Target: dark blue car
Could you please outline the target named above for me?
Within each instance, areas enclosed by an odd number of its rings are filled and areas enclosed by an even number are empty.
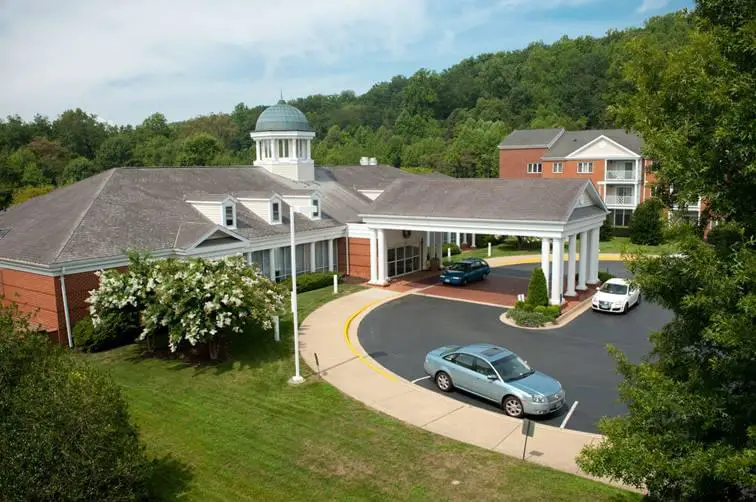
[[[441,282],[445,284],[458,285],[463,285],[480,280],[485,279],[490,272],[490,268],[488,264],[485,260],[474,258],[459,261],[451,265],[443,270],[440,277]]]

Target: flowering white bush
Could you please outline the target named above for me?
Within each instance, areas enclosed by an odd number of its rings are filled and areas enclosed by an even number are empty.
[[[240,255],[212,261],[203,259],[179,260],[175,259],[159,260],[138,263],[138,273],[132,273],[131,268],[124,275],[110,270],[100,274],[100,288],[90,294],[90,310],[94,322],[98,323],[103,311],[135,307],[141,310],[142,339],[168,332],[170,348],[173,352],[184,342],[194,345],[208,342],[211,358],[217,358],[221,340],[227,335],[241,332],[250,321],[270,330],[272,317],[284,313],[285,297],[278,285],[262,274],[256,266],[248,266]]]

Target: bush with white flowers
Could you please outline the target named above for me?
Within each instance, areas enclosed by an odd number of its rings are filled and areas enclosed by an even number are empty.
[[[132,272],[131,264],[126,274],[111,270],[100,273],[100,288],[91,293],[89,300],[93,323],[97,324],[105,313],[126,308],[139,308],[141,313],[140,320],[142,328],[140,339],[149,340],[159,334],[168,333],[170,349],[174,351],[184,344],[208,344],[211,359],[216,359],[223,341],[230,335],[241,333],[248,324],[253,323],[267,329],[271,329],[272,317],[285,312],[285,296],[280,287],[260,272],[257,267],[247,265],[241,256],[227,257],[213,261],[204,259],[180,260],[176,259],[152,260],[135,256],[134,260],[145,260],[135,263],[137,272]]]

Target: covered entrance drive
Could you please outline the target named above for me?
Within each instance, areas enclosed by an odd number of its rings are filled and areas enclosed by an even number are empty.
[[[370,237],[370,284],[388,285],[390,281],[412,272],[429,269],[432,258],[443,260],[443,243],[446,232],[521,236],[542,239],[540,265],[546,273],[551,304],[559,304],[598,281],[598,254],[599,230],[608,212],[597,191],[589,181],[540,179],[535,180],[485,179],[440,179],[436,180],[402,180],[389,186],[362,218]],[[568,260],[565,268],[562,259],[565,242],[568,246]]]

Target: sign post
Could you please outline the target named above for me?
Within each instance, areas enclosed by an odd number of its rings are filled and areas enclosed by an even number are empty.
[[[488,242],[488,257],[491,257],[492,253],[492,246],[491,242]]]
[[[527,419],[523,419],[522,424],[522,433],[525,437],[524,445],[523,450],[522,459],[524,462],[526,453],[528,437],[533,437],[535,430],[535,422],[531,420]]]

